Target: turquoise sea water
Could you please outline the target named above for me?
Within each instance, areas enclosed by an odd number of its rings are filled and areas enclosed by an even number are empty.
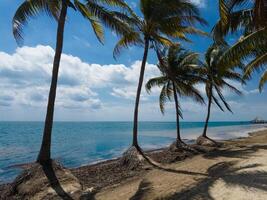
[[[117,157],[121,155],[123,151],[127,149],[131,143],[132,122],[55,122],[53,132],[52,154],[54,158],[60,160],[66,167],[76,167]],[[38,153],[42,136],[43,122],[0,122],[0,182],[7,182],[11,181],[19,174],[21,170],[12,166],[34,161]],[[139,138],[141,146],[145,149],[151,149],[164,147],[171,143],[175,137],[175,122],[140,122],[139,132],[140,134]],[[210,136],[216,139],[226,139],[244,136],[249,132],[264,128],[264,125],[252,125],[247,122],[211,122],[210,127],[208,131]],[[188,139],[189,142],[201,134],[204,122],[181,122],[183,138]]]

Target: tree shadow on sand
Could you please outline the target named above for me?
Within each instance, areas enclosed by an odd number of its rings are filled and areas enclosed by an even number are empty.
[[[256,164],[239,167],[231,167],[237,162],[222,162],[214,165],[208,169],[208,177],[202,180],[192,187],[181,191],[170,196],[163,198],[165,200],[174,200],[178,199],[181,200],[202,199],[209,200],[213,200],[213,198],[209,192],[210,187],[214,185],[217,180],[223,180],[227,186],[238,186],[243,188],[247,190],[258,189],[267,191],[267,172],[263,171],[246,171],[244,172],[240,170],[252,169],[261,165]]]
[[[238,148],[233,149],[231,148],[227,149],[223,149],[208,153],[203,156],[203,157],[208,159],[212,159],[220,157],[235,158],[241,158],[245,159],[250,157],[251,155],[251,154],[255,153],[260,150],[262,149],[267,150],[267,145],[252,145],[254,146],[249,146],[243,147],[238,149]]]
[[[145,195],[146,194],[151,190],[151,183],[145,179],[141,181],[136,192],[135,193],[131,198],[128,199],[131,200],[139,200],[143,199],[143,198]]]
[[[50,164],[42,166],[42,168],[50,184],[51,188],[53,188],[53,189],[61,199],[66,200],[75,200],[66,192],[65,192],[60,183],[57,177],[53,168],[52,164]]]
[[[9,184],[9,187],[4,196],[4,199],[14,199],[10,197],[15,197],[19,199],[33,199],[38,198],[71,200],[75,199],[74,197],[79,196],[81,187],[77,179],[72,175],[70,171],[61,166],[58,162],[52,160],[44,165],[37,163],[32,163],[27,166],[25,164],[25,168],[22,173],[18,176],[16,178],[13,182]],[[71,193],[64,191],[66,190],[72,190]]]
[[[184,170],[178,170],[170,168],[167,168],[162,166],[158,163],[157,163],[147,156],[144,156],[144,157],[148,164],[155,168],[156,169],[172,173],[181,174],[183,174],[195,176],[195,175],[202,176],[207,176],[207,174],[203,173],[195,172]]]

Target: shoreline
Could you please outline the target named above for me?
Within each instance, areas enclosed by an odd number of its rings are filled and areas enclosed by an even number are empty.
[[[123,151],[122,151],[120,156],[114,157],[112,158],[99,160],[95,161],[75,167],[65,167],[71,170],[75,170],[86,167],[95,167],[99,166],[104,165],[118,161],[121,158]],[[249,137],[255,133],[257,134],[259,132],[263,131],[267,131],[267,125],[263,124],[260,124],[263,125],[265,127],[256,128],[252,130],[245,131],[245,136],[238,136],[227,139],[215,139],[216,141],[221,142],[225,142]],[[170,144],[167,145],[162,147],[156,148],[146,149],[143,151],[147,154],[160,153],[168,148]],[[33,162],[29,163],[25,163],[8,166],[7,168],[15,168],[24,170],[33,164]],[[192,139],[184,138],[183,141],[188,144],[190,145],[194,145],[196,141],[196,139]],[[0,182],[0,186],[6,184],[10,184],[13,180],[12,181],[8,181],[4,182],[5,181]],[[213,138],[211,133],[210,135],[212,139]],[[256,125],[260,125],[258,124],[255,124],[256,127]],[[239,126],[237,125],[232,125],[235,126]],[[255,125],[254,124],[250,124],[253,125]]]
[[[96,193],[97,194],[110,189],[111,188],[123,187],[124,183],[133,182],[139,180],[153,172],[155,169],[151,166],[134,170],[129,170],[125,168],[118,165],[119,161],[119,158],[115,158],[117,159],[108,160],[89,165],[79,167],[75,168],[69,168],[71,171],[78,179],[84,188],[93,188]],[[267,139],[267,127],[263,130],[259,131],[255,131],[248,133],[247,137],[237,138],[232,139],[228,140],[222,140],[224,146],[219,148],[207,147],[200,146],[201,148],[196,145],[191,145],[191,147],[201,150],[202,151],[196,154],[191,152],[186,151],[182,151],[171,153],[167,151],[166,152],[167,148],[155,149],[145,152],[151,158],[157,163],[161,163],[162,166],[177,166],[185,164],[183,163],[193,162],[201,156],[206,156],[210,154],[216,154],[217,151],[224,151],[223,149],[227,148],[231,150],[240,146],[241,147],[247,145],[254,145],[259,142],[262,143],[266,140],[261,139],[261,137]],[[8,189],[10,187],[10,183],[0,184],[0,193],[4,194]],[[0,197],[1,200],[1,194]]]
[[[261,128],[257,128],[257,129],[250,131],[245,132],[246,136],[240,137],[235,137],[228,139],[216,139],[216,141],[221,142],[225,142],[239,139],[248,138],[259,132],[266,131],[267,131],[267,123],[266,126]],[[121,156],[117,156],[110,159],[104,159],[99,161],[95,161],[91,163],[86,164],[76,167],[72,167],[69,169],[77,169],[83,167],[94,166],[104,163],[102,164],[106,164],[108,162],[112,162],[117,160],[121,158]],[[148,154],[153,153],[164,151],[165,149],[169,147],[170,143],[169,145],[160,148],[148,149],[144,151],[144,152]],[[196,141],[196,139],[185,139],[187,138],[183,139],[184,142],[190,145],[194,144]]]

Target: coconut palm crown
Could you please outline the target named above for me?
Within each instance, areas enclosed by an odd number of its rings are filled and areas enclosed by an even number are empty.
[[[100,0],[98,1],[92,0],[36,0],[26,0],[20,5],[15,14],[13,18],[13,33],[15,38],[18,43],[21,43],[23,39],[23,30],[24,26],[28,24],[28,21],[32,18],[36,17],[40,14],[44,13],[58,21],[64,4],[66,4],[68,8],[74,9],[75,11],[79,11],[90,23],[92,28],[98,39],[99,39],[102,43],[104,39],[103,24],[107,26],[117,33],[122,34],[128,31],[127,26],[124,24],[122,19],[127,17],[124,12],[115,11],[117,9],[111,10],[107,8],[111,7],[118,8],[122,8],[126,11],[130,11],[130,9],[126,3],[122,0]]]
[[[231,33],[238,31],[242,31],[246,35],[256,31],[267,26],[267,0],[219,0],[219,8],[220,18],[213,30],[214,35],[218,40],[218,38],[226,35],[230,32]]]
[[[267,0],[220,0],[219,3],[220,19],[216,25],[213,30],[214,39],[219,42],[223,42],[223,37],[229,33],[240,32],[244,34],[237,43],[225,53],[229,60],[237,60],[235,61],[245,60],[248,64],[244,74],[244,79],[251,78],[253,71],[263,71],[262,75],[259,82],[259,90],[262,91],[264,85],[267,81],[267,70],[263,68],[267,63]]]
[[[164,114],[166,100],[175,100],[176,116],[177,130],[176,147],[179,147],[183,143],[180,134],[180,117],[183,118],[179,97],[191,97],[196,101],[203,104],[204,100],[200,93],[195,86],[196,84],[205,81],[199,75],[199,55],[181,48],[177,43],[176,45],[171,45],[167,52],[166,49],[162,54],[158,67],[161,72],[161,76],[150,79],[147,83],[146,86],[147,91],[150,92],[152,88],[156,86],[161,87],[161,90],[159,98],[160,111]]]
[[[239,83],[244,82],[240,73],[236,72],[234,67],[225,66],[225,63],[227,63],[227,57],[225,57],[225,52],[229,49],[225,46],[220,46],[213,44],[207,51],[205,55],[205,60],[202,65],[202,75],[206,77],[205,89],[208,100],[208,110],[205,124],[202,137],[208,137],[206,136],[208,124],[210,118],[211,106],[213,103],[218,106],[221,111],[225,111],[225,109],[232,112],[231,108],[224,97],[223,90],[227,89],[237,94],[237,95],[241,95],[242,93],[239,89],[234,86],[231,81],[235,81]],[[242,63],[238,63],[237,67],[243,67]],[[232,63],[228,64],[231,65]]]

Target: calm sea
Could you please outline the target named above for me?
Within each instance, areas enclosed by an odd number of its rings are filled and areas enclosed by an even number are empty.
[[[55,122],[53,132],[52,154],[54,158],[60,160],[66,167],[76,167],[117,157],[121,155],[123,151],[127,149],[131,143],[132,122]],[[34,161],[38,153],[42,136],[43,122],[0,122],[0,182],[7,182],[12,181],[20,172],[19,168],[10,167],[15,165]],[[175,137],[175,122],[140,122],[140,136],[139,138],[141,146],[145,149],[151,149],[164,147],[171,143]],[[248,132],[263,129],[264,125],[252,125],[247,122],[211,122],[210,127],[208,131],[210,136],[216,139],[225,139],[246,136]],[[181,122],[183,138],[188,139],[188,143],[202,133],[203,122]]]

